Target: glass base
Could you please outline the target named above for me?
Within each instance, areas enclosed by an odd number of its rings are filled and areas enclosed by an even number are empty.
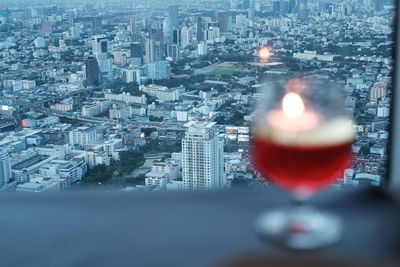
[[[258,233],[263,237],[271,240],[287,248],[297,250],[310,250],[329,246],[337,243],[343,237],[343,228],[341,220],[336,216],[330,213],[317,211],[307,206],[302,206],[291,209],[272,211],[263,214],[257,218],[256,225]]]

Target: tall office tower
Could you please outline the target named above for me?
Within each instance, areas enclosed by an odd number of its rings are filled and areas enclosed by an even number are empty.
[[[76,26],[72,26],[74,27],[70,27],[70,39],[73,40],[79,40],[81,36],[80,37],[81,31],[80,33],[80,28]]]
[[[281,2],[279,1],[274,1],[273,3],[273,7],[272,11],[276,14],[280,13],[280,8]]]
[[[246,9],[250,8],[250,0],[243,0],[242,3],[242,9]]]
[[[7,184],[12,177],[11,166],[10,158],[7,152],[0,150],[0,187],[3,185]]]
[[[178,13],[179,8],[178,5],[171,5],[169,6],[168,7],[168,16],[170,20],[172,29],[177,29],[179,26],[179,17]]]
[[[92,49],[93,53],[107,53],[108,51],[108,40],[105,35],[100,35],[98,36],[94,36],[92,39]]]
[[[290,4],[289,1],[284,1],[280,0],[282,1],[274,1],[273,4],[273,11],[275,14],[286,15],[288,13],[289,13],[290,8]]]
[[[236,10],[238,5],[237,2],[237,0],[230,0],[230,9]]]
[[[221,32],[228,32],[232,30],[232,19],[228,12],[218,12],[217,15],[217,21]]]
[[[161,41],[156,41],[149,39],[150,40],[146,40],[145,47],[145,63],[149,63],[157,61],[162,61],[165,59],[164,46]]]
[[[203,25],[202,19],[199,15],[197,18],[196,27],[196,35],[197,41],[202,41],[204,40],[204,36],[203,31],[204,30]]]
[[[137,25],[136,18],[132,17],[130,21],[129,30],[132,33],[130,34],[135,34],[137,31]]]
[[[43,21],[41,27],[41,29],[42,33],[46,35],[50,35],[52,32],[52,22],[50,21]]]
[[[255,12],[254,8],[250,8],[249,7],[248,12],[247,18],[251,21],[252,21],[254,20]]]
[[[138,42],[135,42],[130,44],[130,57],[133,58],[138,58],[142,59],[143,55],[143,53],[142,44]]]
[[[298,0],[289,0],[289,13],[295,13],[295,9],[297,1]]]
[[[151,39],[155,41],[163,41],[163,29],[151,29],[149,35],[149,39]]]
[[[190,28],[186,26],[183,26],[181,30],[181,45],[183,49],[191,43],[192,33]]]
[[[177,29],[176,29],[172,31],[172,38],[171,40],[172,44],[179,45],[181,42],[181,30]]]
[[[145,63],[150,63],[155,61],[154,58],[154,40],[148,39],[145,43],[145,55],[144,59]]]
[[[182,142],[182,166],[183,188],[187,190],[194,190],[198,189],[203,190],[212,189],[216,189],[224,187],[226,183],[224,172],[223,147],[223,139],[219,137],[215,126],[216,122],[190,122],[185,125],[189,127]]]
[[[96,58],[98,63],[99,69],[101,73],[101,77],[111,79],[113,78],[112,59],[109,57],[107,53],[98,53],[94,55],[96,55]]]
[[[166,17],[163,23],[163,42],[167,44],[173,43],[172,42],[172,31],[171,22],[169,17]]]
[[[156,80],[169,79],[171,76],[171,67],[169,63],[165,61],[155,61],[157,62],[148,63],[147,66],[147,75],[149,79]]]
[[[289,1],[282,1],[280,5],[280,13],[281,15],[285,15],[289,13],[289,5],[290,7]]]
[[[307,0],[295,0],[294,2],[290,1],[289,2],[289,8],[291,13],[297,14],[298,18],[303,19],[307,18],[307,14],[308,10],[307,11],[308,5]]]
[[[199,42],[201,43],[198,43],[197,48],[197,52],[199,56],[202,56],[207,54],[208,52],[208,48],[207,43],[203,42]]]
[[[69,12],[68,15],[69,23],[69,27],[73,27],[74,25],[74,12]]]
[[[92,22],[92,30],[94,34],[101,34],[102,30],[102,21],[100,17],[93,17]]]
[[[86,61],[86,78],[85,85],[88,86],[96,86],[100,84],[101,82],[100,71],[98,63],[95,57],[89,57]]]
[[[178,44],[171,44],[167,46],[167,57],[171,59],[172,61],[176,61],[180,59],[180,48]]]

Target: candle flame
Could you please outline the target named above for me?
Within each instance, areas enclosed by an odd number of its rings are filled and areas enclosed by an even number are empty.
[[[282,101],[282,108],[285,115],[290,118],[293,119],[299,118],[304,112],[305,108],[304,103],[302,99],[298,94],[291,92],[285,95]]]

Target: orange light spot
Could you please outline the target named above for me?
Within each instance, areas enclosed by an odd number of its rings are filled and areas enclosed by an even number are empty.
[[[303,80],[298,78],[293,78],[289,80],[288,79],[287,85],[286,83],[288,91],[293,92],[299,93],[303,91],[305,89],[305,85]]]
[[[268,60],[270,57],[271,53],[269,48],[267,47],[261,47],[259,50],[259,55],[260,59],[264,60]]]

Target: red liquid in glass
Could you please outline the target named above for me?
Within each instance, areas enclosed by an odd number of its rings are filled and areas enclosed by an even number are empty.
[[[351,156],[351,147],[352,141],[332,145],[322,146],[313,146],[287,145],[277,144],[267,139],[263,139],[254,137],[252,146],[253,160],[257,168],[263,174],[264,178],[269,180],[277,185],[286,189],[293,190],[305,189],[311,193],[329,185],[342,175],[344,169],[348,167]]]

